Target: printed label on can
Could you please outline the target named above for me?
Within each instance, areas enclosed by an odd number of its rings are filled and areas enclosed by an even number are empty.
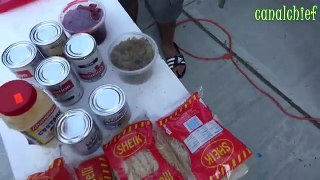
[[[78,72],[81,79],[86,80],[96,79],[100,77],[104,74],[105,70],[105,66],[104,62],[101,61],[100,64],[97,63],[98,59],[97,57],[93,62],[87,65],[84,65],[78,66]],[[83,68],[80,68],[81,67]]]
[[[76,144],[75,149],[76,150],[82,154],[88,154],[94,152],[102,143],[102,134],[101,132],[95,123],[94,123],[91,131],[87,137],[83,140]]]
[[[91,151],[95,149],[97,147],[95,146],[100,146],[100,144],[102,141],[102,135],[100,131],[96,125],[93,126],[93,127],[91,136],[87,138],[85,143],[87,150],[87,151]]]
[[[122,122],[123,122],[125,117],[126,117],[129,112],[128,111],[128,106],[126,102],[122,109],[117,112],[116,113],[105,118],[104,119],[104,124],[109,127],[116,127],[120,126]]]
[[[56,105],[52,105],[52,106],[48,112],[35,124],[28,130],[23,132],[24,134],[28,136],[32,139],[36,141],[41,144],[45,144],[55,137],[54,128],[54,126],[56,122],[58,117],[61,113],[59,109]]]
[[[32,78],[33,76],[33,72],[32,74],[29,70],[25,69],[27,70],[16,71],[16,75],[17,77],[22,79],[27,78]]]
[[[24,79],[29,78],[33,78],[34,76],[34,72],[36,68],[43,58],[43,56],[39,53],[41,52],[37,51],[37,54],[33,60],[26,66],[25,67],[14,70],[15,73],[18,78]]]
[[[82,86],[81,88],[79,80],[72,81],[74,80],[70,79],[64,82],[63,83],[63,84],[48,88],[48,89],[50,92],[54,97],[56,101],[65,105],[69,105],[73,104],[78,101],[82,97],[83,91]]]
[[[80,60],[74,60],[73,63],[75,64],[77,71],[78,75],[79,73],[80,78],[86,81],[93,81],[99,79],[105,74],[106,70],[106,66],[101,57],[98,50],[96,48],[93,53],[86,57],[84,57]]]
[[[49,57],[50,56],[64,56],[64,47],[66,43],[67,39],[66,35],[63,33],[58,40],[53,43],[49,45],[43,46],[41,48],[42,52],[46,55],[45,56]]]
[[[73,82],[70,80],[66,81],[64,84],[60,85],[61,86],[57,89],[53,89],[49,91],[51,92],[53,96],[58,97],[65,95],[67,92],[71,90],[74,86]]]

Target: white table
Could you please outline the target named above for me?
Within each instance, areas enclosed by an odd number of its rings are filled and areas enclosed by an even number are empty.
[[[151,119],[154,120],[168,113],[181,103],[189,94],[184,87],[159,56],[154,68],[154,72],[152,76],[146,83],[138,85],[133,85],[127,84],[120,80],[117,75],[109,65],[105,77],[99,81],[94,83],[82,83],[85,88],[85,93],[80,102],[72,107],[81,107],[88,110],[88,96],[93,89],[102,84],[110,83],[118,85],[125,91],[132,113],[132,117],[131,121],[142,118],[146,115]],[[20,180],[26,179],[27,176],[33,173],[47,169],[48,165],[52,160],[60,155],[57,141],[53,140],[48,146],[44,147],[36,145],[28,145],[26,138],[20,133],[10,129],[0,119],[0,131],[15,179]],[[39,0],[31,4],[0,15],[0,20],[1,24],[0,31],[0,53],[2,53],[6,47],[12,43],[23,40],[29,40],[28,35],[31,28],[36,24],[42,21],[49,20],[54,20],[58,21],[59,14],[62,9],[69,1],[63,0]],[[99,47],[102,54],[106,58],[106,51],[110,43],[117,37],[126,32],[133,31],[140,31],[121,6],[117,0],[101,0],[106,9],[106,24],[108,36],[104,43]],[[77,156],[63,147],[63,153],[66,157],[66,161],[73,165],[88,157]],[[0,84],[16,78],[13,74],[0,63]],[[115,133],[120,130],[108,131],[102,128],[104,135],[104,142],[111,138],[110,135]],[[93,155],[102,154],[102,148]],[[110,62],[105,58],[107,64]]]

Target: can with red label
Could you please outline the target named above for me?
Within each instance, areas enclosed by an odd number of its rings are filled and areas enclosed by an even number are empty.
[[[102,59],[96,44],[95,39],[91,35],[84,33],[79,33],[70,37],[66,44],[65,49],[65,54],[67,58],[74,66],[81,80],[88,82],[93,82],[98,80],[104,76],[106,72],[106,66]]]
[[[80,83],[79,79],[73,71],[69,63],[66,59],[60,57],[54,56],[42,61],[38,66],[35,71],[35,78],[38,83],[48,91],[48,92],[56,101],[64,106],[69,106],[74,104],[80,100],[83,95],[84,90]]]
[[[34,72],[37,66],[44,58],[40,51],[39,51],[35,45],[30,42],[25,41],[21,41],[13,44],[6,48],[2,55],[2,63],[14,73],[17,77],[25,80],[33,84],[37,83],[36,82],[34,78]]]

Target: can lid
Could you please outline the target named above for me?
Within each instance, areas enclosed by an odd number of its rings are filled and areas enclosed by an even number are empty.
[[[68,111],[67,111],[59,116],[58,119],[56,126],[56,135],[59,141],[66,144],[73,144],[79,142],[85,138],[86,137],[87,137],[91,130],[93,125],[93,121],[91,117],[85,110],[81,109],[73,109]]]
[[[30,84],[25,81],[21,80],[15,80],[7,82],[0,87],[0,113],[5,115],[8,116],[15,116],[20,115],[26,112],[35,104],[37,97],[37,92],[35,88]]]
[[[89,105],[93,112],[99,115],[109,115],[113,114],[117,112],[124,106],[125,102],[125,95],[123,91],[117,86],[108,84],[99,87],[94,90],[91,94],[89,98]]]
[[[33,27],[29,35],[30,40],[37,45],[48,45],[54,42],[59,39],[63,32],[63,28],[62,27],[58,22],[52,21],[44,21],[46,22],[42,22]]]
[[[35,45],[29,42],[23,41],[21,41],[13,44],[6,48],[3,54],[2,55],[2,61],[3,63],[6,67],[14,69],[15,68],[20,68],[25,66],[32,62],[34,58],[35,58],[37,53],[37,49]]]
[[[55,85],[61,82],[66,79],[70,72],[71,68],[69,62],[65,59],[60,57],[54,56],[53,56],[42,61],[37,67],[35,71],[35,78],[38,83],[44,86],[48,86]]]
[[[86,33],[80,33],[78,34],[72,35],[67,42],[65,46],[65,53],[69,58],[73,59],[77,59],[86,57],[93,53],[96,47],[96,43],[94,38],[90,35]]]

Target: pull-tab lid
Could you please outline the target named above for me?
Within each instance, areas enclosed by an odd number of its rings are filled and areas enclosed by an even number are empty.
[[[37,92],[35,88],[30,84],[25,81],[21,80],[15,80],[7,82],[0,87],[0,113],[5,115],[8,116],[17,116],[22,114],[28,111],[35,104],[37,97]]]
[[[124,106],[125,102],[125,97],[124,92],[117,86],[108,84],[99,87],[94,90],[90,96],[89,101],[89,105],[90,107],[93,111],[94,112],[99,115],[109,115],[113,114],[117,112]]]
[[[23,42],[18,42],[13,44],[6,48],[6,49],[2,55],[2,61],[3,63],[6,67],[14,69],[15,68],[20,68],[25,66],[32,62],[36,56],[37,52],[37,50],[36,46],[29,42],[27,42],[21,41]]]
[[[67,42],[65,46],[65,53],[69,58],[76,59],[83,58],[88,56],[92,53],[93,53],[96,47],[96,43],[94,38],[90,35],[85,33],[81,33],[73,35],[72,35]]]
[[[38,66],[35,71],[35,78],[38,83],[42,85],[47,86],[55,85],[61,82],[66,79],[66,78],[69,74],[71,69],[69,62],[65,59],[60,57],[54,56],[53,56],[42,61]]]
[[[54,42],[59,39],[63,32],[63,28],[62,27],[58,22],[52,21],[44,21],[46,22],[42,22],[33,27],[30,33],[29,37],[32,42],[38,45],[48,45]]]
[[[63,143],[69,144],[73,144],[79,142],[88,136],[92,128],[93,122],[91,117],[87,112],[82,109],[73,109],[66,112],[59,116],[58,121],[56,127],[56,133],[58,140],[62,142]]]

